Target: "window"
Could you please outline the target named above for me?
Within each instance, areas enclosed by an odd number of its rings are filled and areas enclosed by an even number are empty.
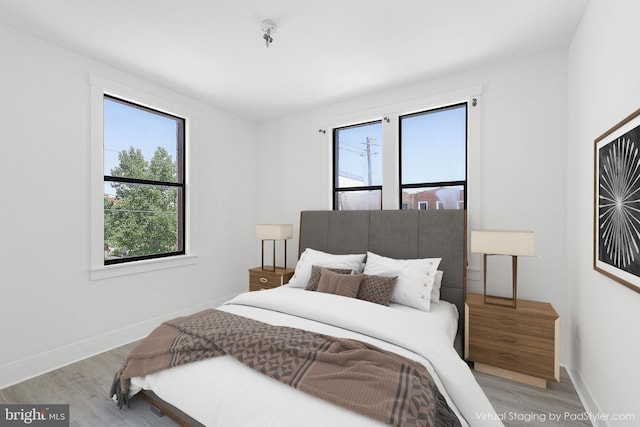
[[[332,162],[327,185],[333,209],[449,209],[472,210],[479,205],[480,193],[472,190],[483,185],[478,162],[481,156],[479,139],[481,126],[481,102],[482,86],[473,86],[425,98],[417,98],[390,104],[375,106],[362,111],[353,111],[339,116],[325,117],[320,124],[319,136],[326,141],[327,153]],[[475,214],[471,223],[479,222],[479,215]],[[329,126],[330,132],[325,132],[324,126]],[[475,186],[469,191],[469,181]]]
[[[104,234],[104,265],[185,254],[185,119],[104,94],[103,101]]]
[[[431,205],[436,209],[464,209],[466,202],[467,174],[467,104],[463,103],[427,111],[400,116],[399,120],[400,138],[400,205],[404,209],[428,209]]]
[[[333,186],[333,209],[338,210],[374,210],[382,208],[382,149],[381,145],[382,137],[382,120],[333,129],[333,163],[334,167]]]

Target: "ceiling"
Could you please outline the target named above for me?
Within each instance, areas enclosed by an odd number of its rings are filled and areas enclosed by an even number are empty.
[[[478,65],[568,46],[589,0],[228,0],[0,0],[0,22],[70,50],[178,91],[214,106],[256,121],[260,121],[337,102],[357,96],[430,79]],[[261,22],[270,18],[277,26],[270,48],[265,46]]]

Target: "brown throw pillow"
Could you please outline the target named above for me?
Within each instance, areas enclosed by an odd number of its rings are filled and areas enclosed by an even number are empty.
[[[366,275],[365,274],[358,291],[357,298],[363,300],[383,305],[388,306],[390,302],[396,282],[397,276],[393,277],[370,275]]]
[[[341,274],[333,272],[327,269],[322,269],[321,277],[318,284],[317,291],[339,295],[354,298],[357,296],[360,285],[363,278],[363,274]]]
[[[312,267],[311,274],[310,278],[305,289],[306,290],[316,291],[317,289],[323,267],[313,265]],[[331,271],[342,274],[351,274],[352,270],[348,269],[330,268],[325,268]]]

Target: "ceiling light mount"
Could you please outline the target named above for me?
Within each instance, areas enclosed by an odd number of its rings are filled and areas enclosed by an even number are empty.
[[[262,21],[263,38],[265,42],[267,49],[269,46],[273,41],[272,34],[275,33],[276,29],[275,23],[272,21],[267,19],[267,20]]]

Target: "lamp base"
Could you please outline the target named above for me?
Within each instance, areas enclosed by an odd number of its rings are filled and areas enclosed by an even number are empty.
[[[484,294],[484,303],[489,305],[493,305],[516,308],[517,304],[517,300],[515,298],[511,298]]]
[[[484,287],[483,292],[485,304],[503,306],[516,308],[517,304],[517,256],[512,256],[512,297],[504,297],[491,295],[487,294],[487,258],[493,254],[484,254],[483,259],[483,276]]]
[[[262,265],[261,268],[261,270],[265,271],[274,272],[277,270],[285,270],[286,268],[286,266],[268,266]]]
[[[273,259],[272,266],[266,266],[269,268],[265,268],[264,259],[264,241],[267,239],[263,239],[261,245],[262,250],[261,261],[262,259],[261,266],[262,270],[265,271],[275,272],[277,268],[281,268],[276,266],[276,242],[277,241],[273,240]],[[283,269],[286,269],[287,261],[287,242],[285,238],[284,243],[284,264]]]

